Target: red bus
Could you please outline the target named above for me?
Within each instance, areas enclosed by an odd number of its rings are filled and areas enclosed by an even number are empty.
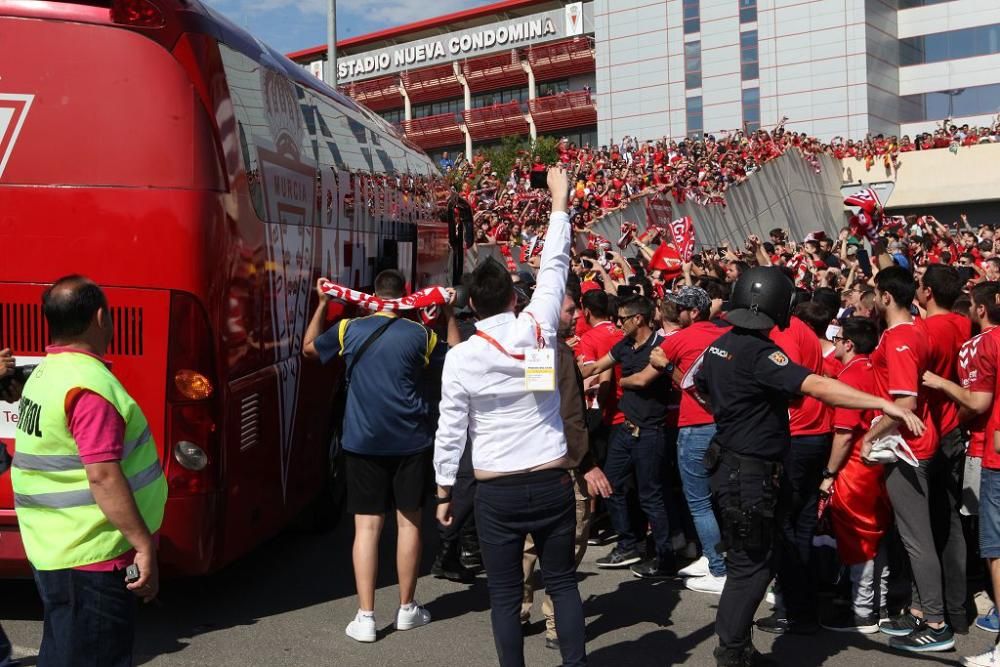
[[[22,365],[42,356],[48,338],[39,300],[44,286],[65,273],[85,274],[106,289],[117,331],[109,357],[114,371],[143,408],[159,447],[170,490],[159,549],[165,569],[180,574],[204,574],[232,561],[300,515],[328,484],[334,431],[331,407],[340,371],[301,363],[302,337],[316,299],[313,285],[320,275],[363,289],[381,268],[399,267],[415,286],[447,283],[448,229],[432,217],[430,184],[438,172],[430,159],[381,118],[326,85],[196,0],[86,0],[85,4],[39,0],[0,0],[0,236],[6,251],[0,263],[0,347],[11,347]],[[27,573],[7,474],[0,478],[0,577]],[[0,436],[11,450],[17,406],[0,402]]]

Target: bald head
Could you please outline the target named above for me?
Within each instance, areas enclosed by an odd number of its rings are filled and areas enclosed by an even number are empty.
[[[54,342],[69,342],[84,336],[95,322],[99,311],[107,311],[107,301],[103,292],[94,282],[80,275],[71,275],[60,278],[44,292],[42,299],[43,311],[48,324],[51,338]]]

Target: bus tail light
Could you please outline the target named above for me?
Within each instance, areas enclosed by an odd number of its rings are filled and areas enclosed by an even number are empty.
[[[199,471],[204,469],[208,464],[208,457],[202,448],[194,443],[187,441],[180,441],[175,444],[173,452],[174,458],[180,465],[189,470],[194,471]]]
[[[110,9],[110,18],[115,23],[128,26],[150,28],[159,28],[165,26],[165,18],[160,9],[147,0],[113,0]]]
[[[166,430],[166,455],[164,459],[171,496],[187,496],[213,492],[218,488],[221,467],[220,454],[220,436],[216,419],[218,395],[214,388],[214,365],[212,347],[213,336],[204,310],[191,294],[176,292],[171,295],[168,367]]]
[[[213,387],[211,381],[203,374],[190,369],[182,369],[177,371],[174,377],[175,386],[180,394],[185,398],[191,400],[203,400],[209,398],[213,392]]]

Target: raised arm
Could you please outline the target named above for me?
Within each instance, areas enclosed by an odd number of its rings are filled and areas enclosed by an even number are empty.
[[[543,249],[533,297],[525,308],[547,331],[554,332],[558,327],[569,267],[569,255],[571,232],[567,210],[569,188],[565,169],[558,165],[549,169],[547,179],[552,198],[552,210],[545,244]]]

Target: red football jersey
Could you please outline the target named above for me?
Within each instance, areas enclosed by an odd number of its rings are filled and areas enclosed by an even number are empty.
[[[852,387],[871,394],[876,394],[875,380],[869,355],[857,355],[847,365],[841,364],[842,368],[836,379]],[[875,411],[858,410],[842,407],[834,408],[833,423],[834,428],[853,431],[856,446],[870,426],[871,422],[875,415]]]
[[[788,327],[784,330],[780,330],[776,327],[771,330],[770,335],[771,340],[780,347],[793,362],[806,368],[819,375],[823,375],[823,358],[821,344],[817,335],[802,320],[793,316]],[[830,433],[832,429],[832,411],[819,400],[808,396],[803,396],[790,403],[790,430],[792,436],[818,435]]]
[[[599,323],[581,336],[574,352],[579,363],[596,362],[607,356],[610,351],[623,337],[622,331],[609,321]],[[621,385],[621,364],[616,364],[614,373],[615,391],[614,400],[601,407],[605,424],[619,424],[624,422],[624,414],[618,410],[618,404],[622,396],[623,391]]]
[[[713,342],[732,327],[720,327],[711,322],[699,321],[685,328],[672,332],[665,337],[661,347],[670,362],[685,374],[709,346]],[[681,392],[678,426],[682,427],[714,423],[714,417],[693,396],[690,391],[685,390]]]
[[[991,327],[964,343],[958,354],[957,368],[960,386],[973,392],[994,392],[997,381],[997,366],[1000,349],[1000,327]],[[986,430],[991,411],[981,414],[967,424],[970,434],[970,440],[967,455],[982,458],[986,436]]]
[[[927,389],[922,386],[922,374],[931,368],[932,359],[927,333],[922,324],[914,321],[895,325],[884,332],[875,351],[871,355],[878,395],[889,400],[902,396],[914,396],[917,400],[916,413],[926,427],[923,435],[917,436],[904,427],[899,431],[918,459],[930,459],[936,452],[939,440],[939,433],[930,408]]]
[[[971,322],[969,318],[953,313],[946,313],[927,318],[922,321],[929,336],[932,363],[931,370],[935,373],[954,382],[958,382],[957,362],[960,349],[971,335]],[[945,435],[959,426],[958,406],[941,392],[932,392],[928,394],[931,403],[931,410],[941,434]]]

